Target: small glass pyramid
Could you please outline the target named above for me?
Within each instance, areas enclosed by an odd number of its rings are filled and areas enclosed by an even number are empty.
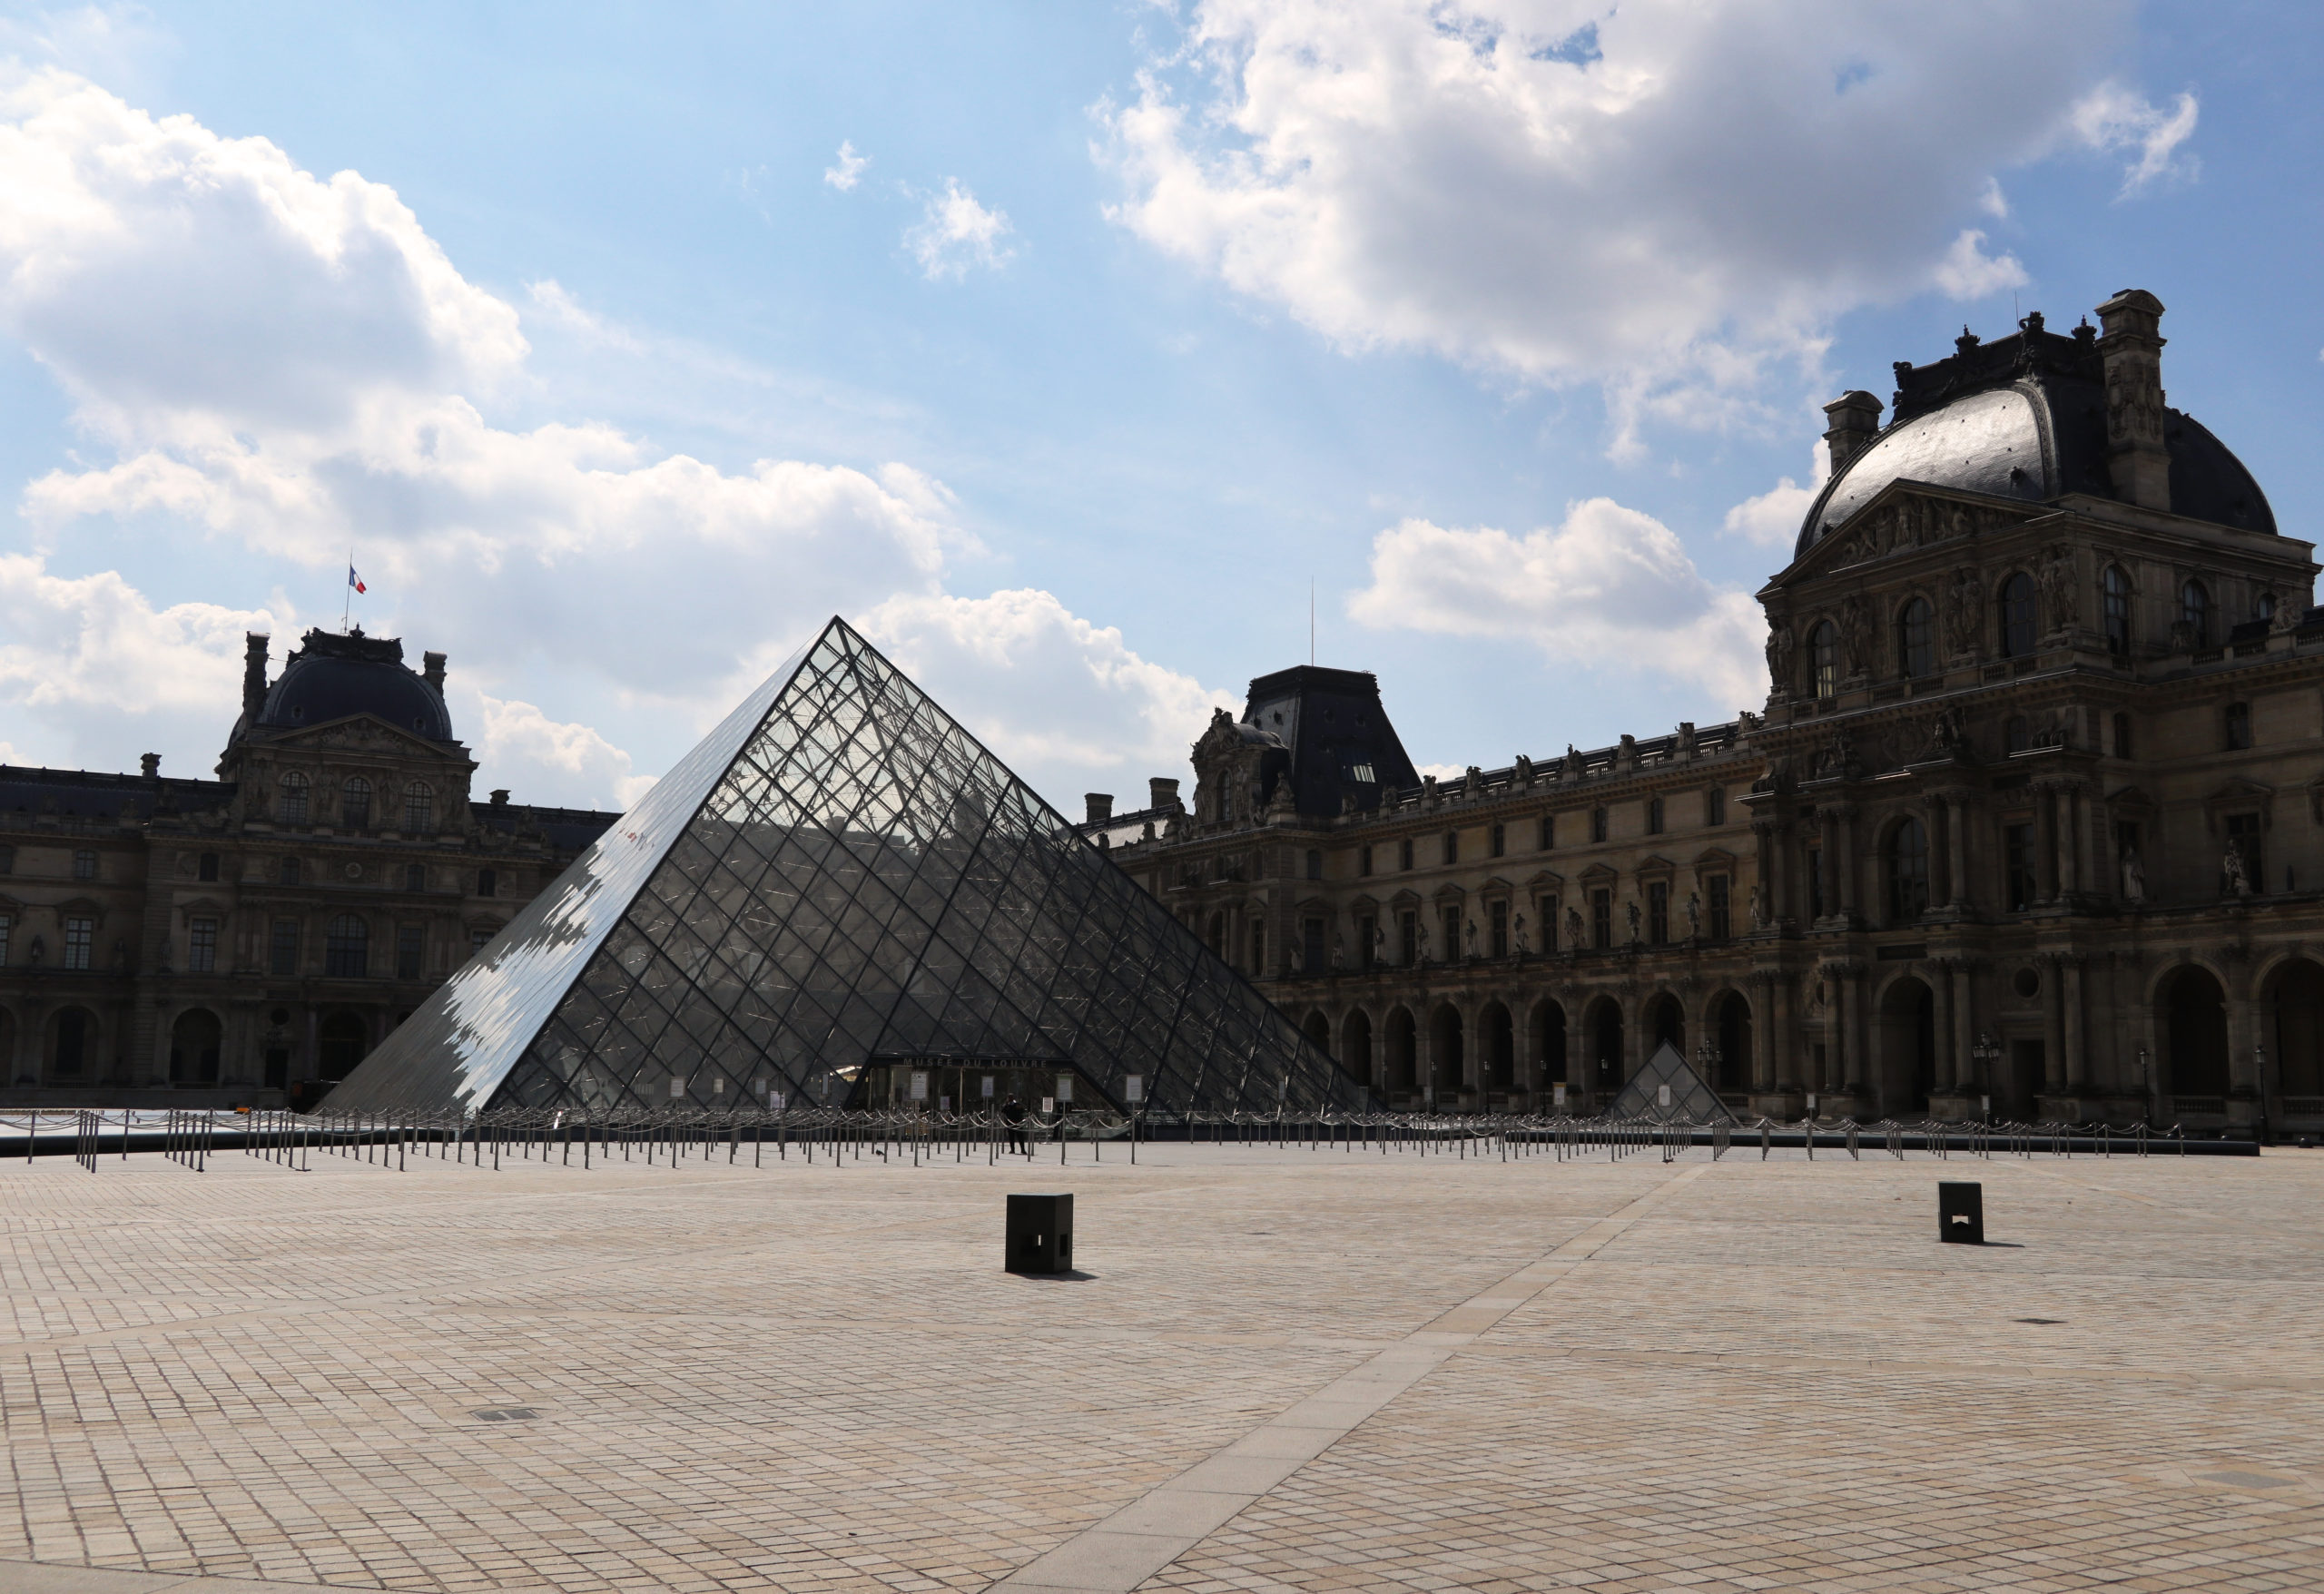
[[[888,1063],[1072,1071],[1118,1108],[1129,1074],[1141,1077],[1147,1107],[1165,1112],[1368,1107],[1369,1093],[842,620],[834,617],[367,1058],[328,1098],[331,1111],[422,1113],[558,1107],[585,1111],[763,1106],[778,1091],[793,1103],[840,1102],[855,1070]]]
[[[1616,1118],[1673,1120],[1699,1123],[1734,1122],[1734,1116],[1717,1093],[1667,1039],[1624,1085],[1604,1115]]]

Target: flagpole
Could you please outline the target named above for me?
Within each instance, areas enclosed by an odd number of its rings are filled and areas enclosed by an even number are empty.
[[[350,545],[349,559],[349,575],[347,579],[345,594],[343,597],[342,635],[348,634],[350,627],[350,617],[351,614],[352,577],[352,549]]]

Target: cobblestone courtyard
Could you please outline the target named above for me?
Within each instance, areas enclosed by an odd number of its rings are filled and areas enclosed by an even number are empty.
[[[411,1589],[2311,1589],[2324,1585],[2324,1153],[2273,1152],[2261,1159],[1783,1159],[1551,1161],[1153,1146],[1014,1166],[707,1163],[390,1170],[323,1155],[303,1174],[225,1152],[199,1175],[158,1157],[1,1166],[7,1500],[0,1510],[0,1590],[132,1594],[180,1576]],[[1076,1192],[1078,1277],[1028,1280],[999,1271],[1002,1196],[1047,1187]],[[1937,1245],[1933,1186],[1945,1176],[1984,1181],[1988,1247]]]

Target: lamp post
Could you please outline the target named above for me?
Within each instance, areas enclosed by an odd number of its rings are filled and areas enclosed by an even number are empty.
[[[2002,1048],[1988,1031],[1981,1031],[1972,1048],[1972,1055],[1978,1065],[1978,1070],[1987,1105],[1984,1116],[1990,1120],[1990,1101],[1995,1065],[2002,1055]]]
[[[2141,1092],[2142,1121],[2152,1125],[2154,1115],[2152,1109],[2153,1097],[2151,1081],[2151,1053],[2148,1048],[2142,1046],[2137,1052]]]
[[[2254,1045],[2255,1082],[2257,1090],[2259,1120],[2255,1132],[2255,1139],[2261,1144],[2266,1144],[2268,1128],[2268,1106],[2266,1076],[2267,1056],[2263,1043]]]

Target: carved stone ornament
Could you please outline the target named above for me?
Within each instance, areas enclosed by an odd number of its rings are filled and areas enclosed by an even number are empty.
[[[1861,595],[1853,595],[1842,605],[1840,620],[1841,639],[1848,674],[1852,676],[1868,675],[1871,671],[1871,615],[1869,601]]]
[[[1778,621],[1771,629],[1767,644],[1767,659],[1771,681],[1776,691],[1784,692],[1790,686],[1792,662],[1797,645],[1796,640],[1788,625]]]
[[[1974,570],[1965,567],[1955,573],[1945,596],[1945,636],[1951,653],[1957,655],[1974,655],[1977,651],[1982,605],[1982,583]]]
[[[2043,604],[2053,630],[2061,631],[2078,624],[2078,584],[2072,553],[2065,546],[2060,545],[2052,548],[2040,577]]]

